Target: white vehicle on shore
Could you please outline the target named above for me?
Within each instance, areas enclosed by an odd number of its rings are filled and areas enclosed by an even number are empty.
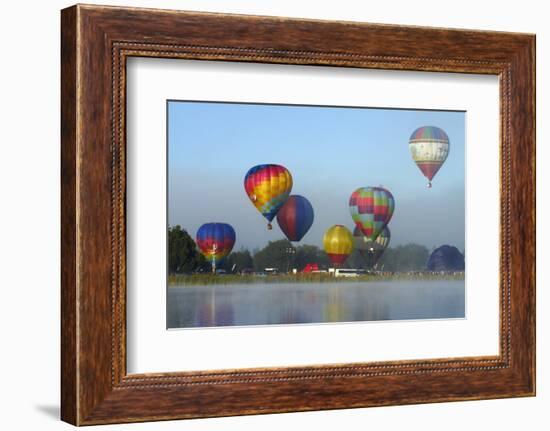
[[[367,273],[367,271],[363,269],[351,269],[337,268],[335,269],[334,269],[333,273],[335,277],[357,277],[368,274]]]

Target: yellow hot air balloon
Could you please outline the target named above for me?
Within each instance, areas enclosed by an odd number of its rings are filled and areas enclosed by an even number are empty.
[[[343,264],[347,258],[353,251],[354,243],[352,234],[349,229],[342,225],[334,225],[325,232],[323,239],[323,243],[324,249],[333,265],[338,266]]]

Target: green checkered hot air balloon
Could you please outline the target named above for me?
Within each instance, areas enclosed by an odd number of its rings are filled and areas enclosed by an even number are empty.
[[[349,204],[350,213],[356,225],[364,235],[368,241],[375,241],[392,217],[394,210],[395,204],[393,196],[390,191],[382,187],[361,187],[354,191],[350,197]]]

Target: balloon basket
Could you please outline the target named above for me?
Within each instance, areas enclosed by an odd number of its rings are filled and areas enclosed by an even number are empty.
[[[268,230],[272,230],[272,224],[270,223],[268,223],[267,228]]]
[[[428,181],[427,188],[432,188],[432,184],[433,183],[429,182]]]

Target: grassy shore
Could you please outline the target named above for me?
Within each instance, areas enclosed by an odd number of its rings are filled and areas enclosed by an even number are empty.
[[[273,283],[304,283],[347,282],[361,282],[384,281],[396,280],[409,281],[438,280],[464,280],[464,273],[396,273],[392,274],[388,273],[380,273],[363,275],[356,277],[340,277],[336,278],[330,274],[326,273],[309,273],[305,274],[281,274],[264,276],[258,275],[245,275],[231,274],[225,275],[203,274],[181,275],[169,275],[168,280],[169,286],[196,285],[242,284]]]

